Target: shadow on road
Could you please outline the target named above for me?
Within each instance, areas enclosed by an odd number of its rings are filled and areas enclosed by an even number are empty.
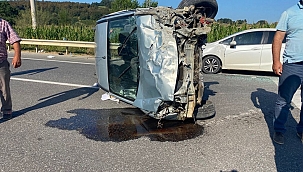
[[[77,97],[84,96],[78,99],[82,100],[90,96],[99,90],[99,88],[97,87],[82,87],[84,88],[79,88],[59,93],[46,97],[39,99],[40,103],[37,104],[18,111],[14,111],[13,114],[13,118],[20,116],[28,112],[38,109],[61,103],[70,99],[72,99]],[[1,119],[0,122],[1,123],[5,122],[7,120]]]
[[[276,76],[277,78],[277,75],[276,75],[272,72],[256,71],[252,71],[238,70],[222,70],[222,73],[231,74],[238,74],[251,75],[266,76]]]
[[[303,168],[303,145],[299,139],[296,135],[296,130],[297,122],[290,113],[286,126],[287,131],[285,134],[285,145],[279,145],[273,142],[275,149],[275,155],[274,159],[276,164],[277,172],[284,172],[288,171],[297,172],[301,172]],[[261,109],[268,127],[270,137],[272,138],[274,132],[273,125],[273,119],[275,103],[278,94],[271,92],[267,91],[261,88],[258,88],[257,91],[251,93],[251,99],[255,107]],[[298,111],[294,113],[299,113]]]
[[[23,75],[27,74],[29,75],[33,75],[35,74],[44,72],[50,70],[56,69],[59,67],[51,67],[53,68],[48,68],[36,69],[24,71],[15,72],[11,73],[11,76]]]
[[[214,91],[210,89],[211,84],[212,85],[219,84],[219,82],[204,82],[204,91],[203,98],[201,99],[206,100],[210,99],[209,98],[209,96],[215,96],[217,92]]]

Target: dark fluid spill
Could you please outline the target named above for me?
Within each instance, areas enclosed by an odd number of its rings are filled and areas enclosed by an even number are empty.
[[[46,123],[46,126],[67,130],[76,130],[88,138],[98,141],[109,141],[118,142],[136,139],[142,137],[149,137],[153,141],[157,141],[166,142],[164,141],[176,142],[191,139],[199,136],[203,134],[203,127],[200,125],[194,124],[193,119],[182,121],[175,121],[161,120],[163,127],[158,129],[158,120],[150,117],[144,114],[139,110],[134,108],[125,108],[121,109],[103,109],[99,110],[79,109],[68,112],[77,114],[69,118],[64,118],[57,120],[53,120]]]

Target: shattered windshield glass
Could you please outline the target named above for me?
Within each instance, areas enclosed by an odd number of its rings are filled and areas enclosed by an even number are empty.
[[[117,94],[129,99],[134,100],[136,97],[137,88],[138,68],[138,50],[137,46],[138,42],[137,38],[136,29],[135,16],[124,17],[115,19],[109,21],[109,29],[108,38],[110,45],[108,51],[109,73],[109,85],[110,91]]]

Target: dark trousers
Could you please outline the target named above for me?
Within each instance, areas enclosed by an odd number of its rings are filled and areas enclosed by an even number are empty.
[[[286,131],[285,126],[285,124],[287,120],[290,113],[290,108],[292,99],[295,93],[300,86],[301,88],[301,101],[302,102],[303,98],[302,83],[303,85],[303,62],[298,62],[300,63],[287,63],[283,64],[283,70],[282,74],[279,79],[278,93],[278,97],[276,101],[274,119],[274,129],[276,132],[280,132],[284,133]],[[297,126],[297,132],[303,132],[303,111],[302,113],[303,108],[301,103],[300,119],[300,121]]]
[[[10,66],[9,62],[5,60],[1,63],[0,64],[0,96],[2,104],[1,111],[2,112],[5,114],[9,114],[12,113],[12,102],[10,90],[10,76],[11,72],[10,70]]]

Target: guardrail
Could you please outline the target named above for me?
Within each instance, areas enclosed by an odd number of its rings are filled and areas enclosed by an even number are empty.
[[[91,48],[95,48],[96,46],[94,42],[90,42],[76,41],[58,40],[51,40],[33,39],[22,39],[22,42],[21,40],[20,44],[31,45],[36,45],[36,53],[38,53],[38,47],[39,45],[56,46],[62,46],[66,47],[66,54],[68,54],[68,47],[78,47]],[[10,46],[8,46],[8,49],[10,49]]]

